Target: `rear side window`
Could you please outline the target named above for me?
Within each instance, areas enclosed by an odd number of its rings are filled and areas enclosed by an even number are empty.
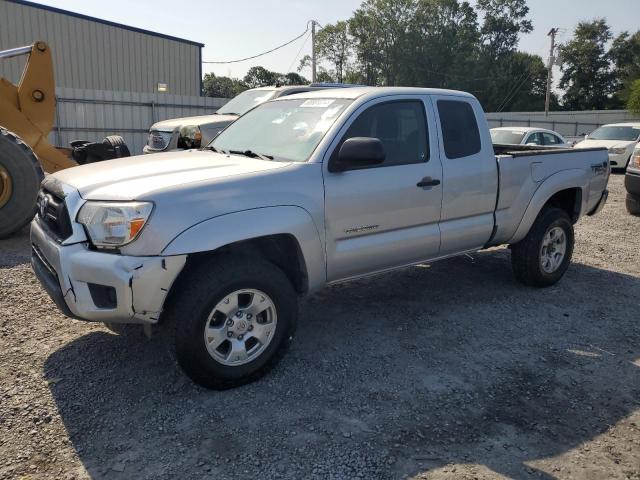
[[[476,154],[481,151],[481,144],[479,130],[474,112],[470,104],[464,101],[446,100],[438,100],[437,104],[442,129],[445,154],[447,158],[454,159],[468,156]]]
[[[541,133],[537,132],[532,134],[531,134],[527,140],[527,144],[543,145],[543,138]]]
[[[562,143],[558,137],[552,134],[545,132],[542,133],[543,140],[543,144],[546,145],[557,145]]]
[[[343,141],[353,137],[371,137],[380,139],[384,146],[386,157],[384,162],[376,167],[421,163],[427,161],[429,156],[428,145],[428,138],[424,107],[420,101],[394,101],[375,105],[362,112],[359,116],[351,125],[334,152],[336,158]]]

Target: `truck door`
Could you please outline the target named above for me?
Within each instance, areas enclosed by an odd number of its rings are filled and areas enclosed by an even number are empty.
[[[442,196],[441,167],[438,157],[434,115],[427,97],[402,97],[375,99],[359,108],[343,126],[326,154],[323,167],[325,187],[325,217],[328,280],[333,281],[413,263],[438,256],[440,244],[439,222]],[[381,140],[386,154],[384,162],[378,165],[338,172],[331,172],[328,164],[336,159],[343,142],[351,137],[373,137]]]
[[[490,239],[494,224],[494,213],[497,195],[497,165],[491,139],[481,106],[476,99],[470,97],[446,95],[435,95],[431,97],[437,119],[439,138],[439,151],[443,172],[443,200],[440,224],[441,234],[441,256],[481,248]]]

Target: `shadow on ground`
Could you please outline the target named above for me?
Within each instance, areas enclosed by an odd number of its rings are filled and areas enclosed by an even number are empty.
[[[448,464],[480,464],[497,473],[513,478],[555,478],[551,473],[533,469],[525,463],[559,455],[595,438],[640,407],[640,327],[637,318],[640,278],[574,264],[561,284],[541,291],[522,287],[513,281],[505,250],[458,258],[332,287],[303,302],[298,333],[291,351],[275,371],[257,383],[226,392],[205,391],[184,379],[163,342],[94,332],[71,342],[48,357],[45,368],[57,406],[78,454],[90,475],[99,478],[225,477],[350,478],[389,478],[428,472]]]

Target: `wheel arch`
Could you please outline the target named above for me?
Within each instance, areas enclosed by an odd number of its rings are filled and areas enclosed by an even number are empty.
[[[293,206],[259,208],[233,213],[213,218],[197,224],[183,232],[171,241],[163,251],[162,255],[188,255],[187,265],[181,274],[188,275],[190,265],[196,265],[220,255],[258,255],[270,261],[283,270],[299,293],[306,293],[322,286],[326,280],[324,252],[320,236],[311,216],[305,209]]]
[[[564,210],[575,224],[585,211],[588,194],[585,190],[589,180],[585,178],[585,172],[580,169],[571,169],[559,172],[549,177],[538,187],[533,196],[514,235],[507,243],[512,244],[516,243],[524,238],[530,229],[540,212],[547,206],[553,206]]]

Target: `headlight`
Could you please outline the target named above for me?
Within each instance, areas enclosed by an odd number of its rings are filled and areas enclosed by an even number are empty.
[[[188,126],[184,126],[180,128],[178,143],[178,148],[186,149],[199,148],[201,144],[202,136],[199,126],[190,125]]]
[[[635,168],[640,168],[640,149],[638,149],[634,151],[634,152],[629,165]]]
[[[625,153],[627,149],[623,147],[624,148],[609,148],[608,152],[614,154],[618,155],[623,154]]]
[[[106,202],[88,201],[81,207],[76,220],[84,226],[93,244],[100,247],[118,247],[131,242],[137,237],[147,221],[153,208],[153,204],[149,202]]]

